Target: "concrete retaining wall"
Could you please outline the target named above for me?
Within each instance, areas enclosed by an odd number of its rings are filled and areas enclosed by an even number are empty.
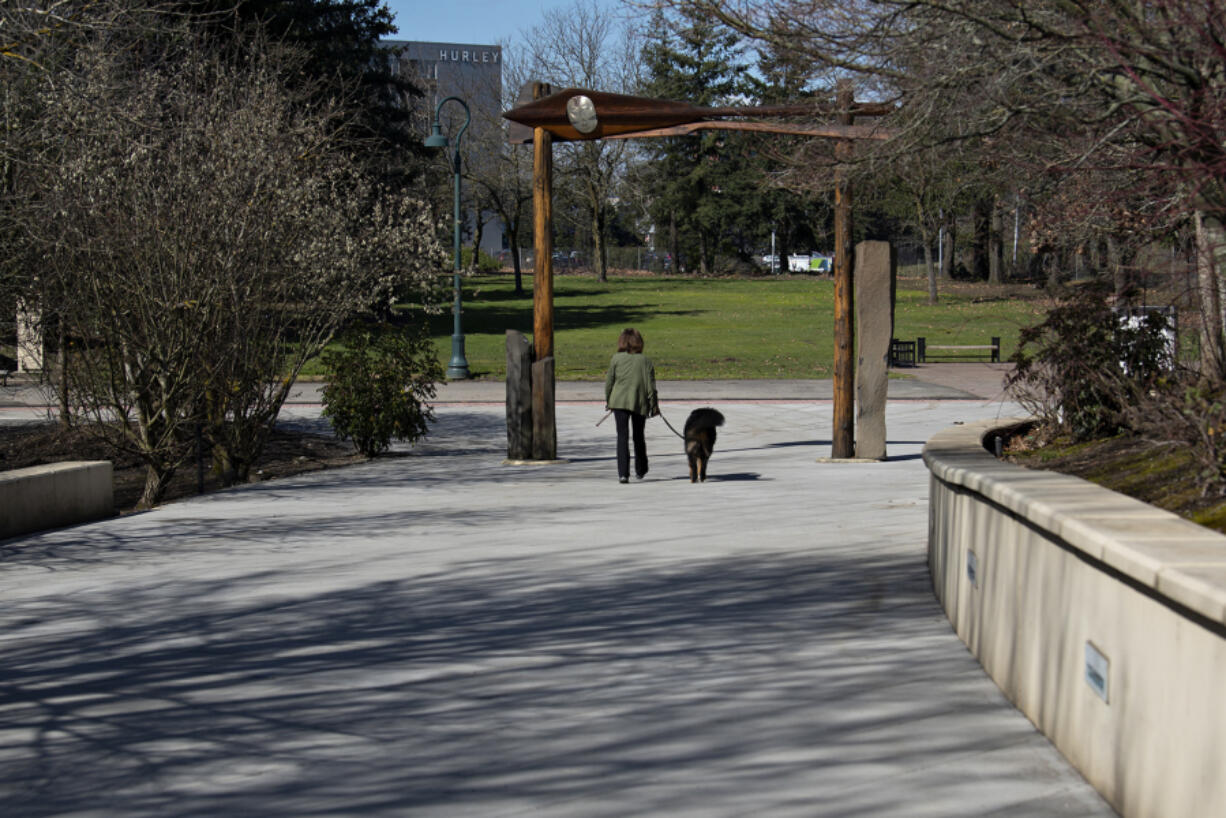
[[[929,565],[936,593],[957,633],[1003,691],[1122,815],[1160,817],[1226,815],[1226,538],[1178,517],[1073,477],[1029,470],[995,460],[981,444],[1003,421],[958,426],[933,437],[923,451],[930,473]]]
[[[112,464],[108,461],[81,461],[60,463],[0,472],[0,539],[44,529],[64,526],[111,516],[113,512]]]

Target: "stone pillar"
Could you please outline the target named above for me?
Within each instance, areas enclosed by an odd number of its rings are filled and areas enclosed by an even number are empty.
[[[506,359],[507,365],[506,388],[507,446],[507,459],[516,461],[533,459],[532,441],[533,437],[531,374],[532,358],[532,346],[524,335],[518,331],[508,330],[506,334]]]
[[[896,256],[890,243],[881,241],[866,241],[856,245],[854,270],[857,345],[856,386],[856,459],[885,460],[887,439],[885,414],[887,395],[887,373],[890,344],[893,333],[893,321]]]
[[[18,302],[16,320],[17,351],[17,372],[43,372],[45,347],[41,323],[41,311],[26,309],[23,303]]]

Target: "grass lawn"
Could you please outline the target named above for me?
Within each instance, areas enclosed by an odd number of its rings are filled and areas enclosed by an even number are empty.
[[[620,330],[634,325],[642,334],[659,379],[798,379],[831,377],[833,354],[833,283],[829,279],[806,277],[698,279],[637,276],[613,277],[605,285],[588,276],[555,276],[554,309],[556,371],[558,380],[602,380]],[[930,344],[986,344],[993,335],[1001,337],[1004,358],[1012,353],[1019,328],[1037,322],[1046,308],[1033,289],[1013,288],[1008,297],[986,293],[985,285],[948,286],[935,307],[926,305],[926,291],[910,288],[906,279],[900,279],[895,320],[895,336],[903,340],[925,335]],[[531,275],[525,276],[526,295],[515,297],[512,274],[481,274],[464,280],[462,321],[467,357],[473,378],[505,378],[505,331],[511,328],[532,336]],[[451,311],[431,319],[431,332],[444,365],[450,359]]]

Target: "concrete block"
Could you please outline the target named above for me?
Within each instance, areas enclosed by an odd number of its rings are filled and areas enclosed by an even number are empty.
[[[1004,423],[988,421],[947,430],[931,440],[923,455],[931,473],[929,564],[936,593],[960,637],[1006,695],[1122,815],[1173,818],[1205,815],[1206,805],[1226,803],[1226,744],[1226,697],[1221,696],[1221,680],[1226,677],[1226,537],[1155,508],[1070,476],[1034,472],[999,462],[982,448],[982,439]]]
[[[108,461],[78,461],[52,464],[0,472],[0,538],[7,538],[34,531],[71,525],[111,516],[113,512],[113,491],[112,464]]]

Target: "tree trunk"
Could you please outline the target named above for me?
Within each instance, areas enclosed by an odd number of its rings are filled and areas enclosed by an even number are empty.
[[[925,217],[925,210],[920,200],[917,196],[915,200],[917,222],[924,251],[925,265],[928,287],[928,305],[934,305],[938,303],[937,274],[933,256],[933,238],[928,228],[929,221]],[[936,238],[941,239],[939,230]]]
[[[933,256],[932,243],[928,236],[924,236],[924,251],[928,285],[928,305],[934,305],[938,303],[937,271]]]
[[[991,201],[987,199],[980,199],[975,202],[973,210],[973,231],[971,272],[974,279],[979,280],[987,280],[989,273],[990,218],[991,212]]]
[[[1004,230],[1003,213],[998,200],[992,203],[990,220],[988,281],[992,284],[1001,284],[1003,280],[1002,273],[1003,267],[1004,247],[1003,238]]]
[[[236,470],[228,449],[223,441],[212,439],[211,444],[212,461],[211,471],[219,480],[223,486],[233,486],[237,480]],[[215,434],[211,437],[216,438]]]
[[[956,220],[951,218],[944,226],[943,248],[939,273],[939,277],[946,280],[950,280],[953,267],[953,261],[956,244]]]
[[[1226,257],[1226,234],[1220,222],[1204,215],[1200,210],[1194,216],[1196,236],[1196,264],[1200,301],[1201,323],[1200,343],[1202,375],[1220,381],[1226,374],[1226,352],[1223,345],[1223,308],[1221,266]]]
[[[480,208],[474,210],[475,218],[475,225],[473,233],[472,251],[470,269],[474,272],[479,269],[480,259],[480,247],[483,235],[484,222]]]
[[[1015,195],[1015,204],[1013,210],[1013,227],[1010,260],[1006,267],[1005,276],[1011,280],[1016,280],[1019,275],[1019,249],[1021,229],[1021,215],[1020,196]]]
[[[1112,279],[1114,293],[1117,300],[1125,300],[1128,296],[1130,287],[1129,278],[1127,274],[1123,250],[1113,236],[1107,236],[1107,251],[1109,270]]]
[[[1060,275],[1063,264],[1063,255],[1059,250],[1051,249],[1042,254],[1043,263],[1046,268],[1047,280],[1046,287],[1049,292],[1057,292],[1061,282]]]
[[[670,212],[670,258],[671,274],[675,275],[679,273],[679,238],[675,212]]]
[[[65,321],[61,318],[57,323],[58,357],[58,383],[59,425],[66,428],[72,426],[69,395],[69,369],[70,365],[68,341],[65,329]]]
[[[515,288],[515,295],[520,296],[526,294],[523,288],[522,275],[522,267],[520,255],[519,230],[520,225],[518,217],[509,224],[509,249],[512,257],[514,274]]]
[[[603,283],[608,281],[607,268],[607,250],[604,239],[605,227],[605,209],[601,204],[592,208],[591,217],[592,243],[592,266],[596,273],[597,281]]]
[[[161,499],[174,472],[161,472],[152,465],[147,465],[146,470],[146,479],[142,495],[137,505],[137,509],[149,509],[156,505]]]

